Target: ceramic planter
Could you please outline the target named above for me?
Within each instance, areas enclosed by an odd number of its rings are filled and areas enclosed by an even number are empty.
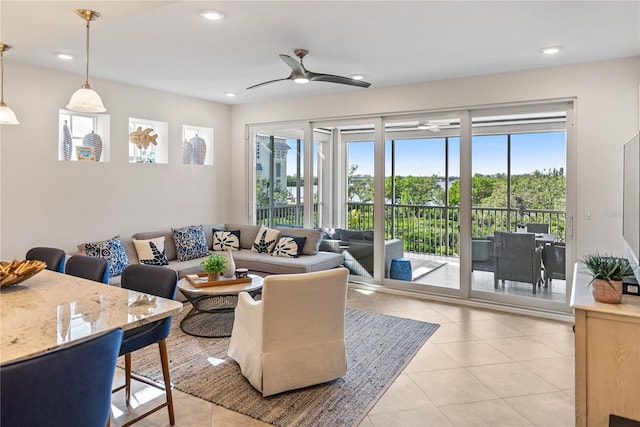
[[[595,279],[592,283],[592,294],[595,301],[612,304],[620,304],[622,297],[622,281],[612,281],[610,285],[606,280],[600,279]]]

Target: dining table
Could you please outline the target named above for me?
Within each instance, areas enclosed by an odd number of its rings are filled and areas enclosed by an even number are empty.
[[[127,330],[177,314],[182,310],[183,306],[180,302],[52,271],[46,269],[18,284],[0,288],[0,364],[34,356],[71,343],[116,328]]]

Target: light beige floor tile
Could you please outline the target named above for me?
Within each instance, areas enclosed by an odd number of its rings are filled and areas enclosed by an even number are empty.
[[[366,416],[358,426],[359,427],[374,427],[374,425],[371,421],[369,417],[370,416]]]
[[[532,426],[533,424],[502,400],[487,401],[453,405],[441,407],[440,409],[455,426],[466,427],[489,427],[509,427]]]
[[[558,389],[530,371],[518,363],[505,363],[505,364],[471,367],[467,368],[470,373],[500,397],[501,398],[536,394],[555,391],[559,391]]]
[[[408,374],[423,392],[424,391],[431,401],[439,407],[445,405],[495,399],[499,397],[487,387],[475,378],[464,368],[452,369],[429,372],[423,372]]]
[[[369,413],[369,415],[385,412],[391,412],[421,408],[435,408],[434,405],[427,396],[415,383],[407,374],[401,374],[383,395]]]
[[[534,373],[560,390],[570,389],[575,387],[575,360],[573,356],[548,359],[543,359],[520,362],[523,367]]]
[[[528,396],[523,396],[503,399],[517,411],[529,420],[533,424],[537,426],[554,427],[573,427],[575,424],[575,418],[574,413],[575,409],[574,400],[563,392],[554,392]]]
[[[513,361],[505,355],[500,352],[483,341],[463,341],[465,342],[444,343],[435,345],[462,366],[469,366],[488,365],[500,363],[508,363]]]
[[[433,309],[424,308],[422,309],[417,309],[402,311],[402,317],[404,317],[425,322],[440,324],[440,325],[447,324],[453,324],[453,321],[447,317],[443,314]]]
[[[536,318],[529,316],[525,316],[513,315],[508,318],[508,323],[509,327],[519,331],[525,335],[537,335],[561,333],[571,331],[572,323]]]
[[[501,319],[507,317],[507,314],[493,311],[474,308],[463,306],[459,306],[448,304],[441,304],[433,308],[458,323],[467,322],[473,322],[483,320],[490,320]]]
[[[457,324],[451,323],[440,324],[442,325],[438,329],[429,339],[430,342],[437,343],[444,343],[466,341],[478,341],[480,338],[473,334],[471,332]]]
[[[475,335],[482,339],[502,338],[518,336],[524,336],[521,332],[508,326],[509,322],[504,319],[492,319],[490,320],[481,320],[477,321],[460,323],[460,326],[468,330]]]
[[[446,427],[452,425],[442,412],[439,409],[435,408],[425,408],[403,411],[377,414],[369,416],[371,422],[374,427],[431,427]]]
[[[570,328],[567,332],[551,334],[547,334],[535,335],[531,337],[534,341],[539,342],[551,348],[564,356],[575,356],[575,335]]]
[[[532,340],[531,337],[509,337],[511,338],[489,339],[483,340],[488,344],[515,361],[532,360],[551,358],[556,358],[562,355],[543,344]]]
[[[457,368],[461,366],[453,359],[436,346],[428,341],[421,349],[406,367],[404,372],[406,373],[425,372],[446,369]]]

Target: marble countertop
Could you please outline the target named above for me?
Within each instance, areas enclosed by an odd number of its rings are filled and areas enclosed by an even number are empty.
[[[19,284],[0,289],[0,364],[42,353],[78,339],[82,339],[107,330],[120,327],[126,330],[176,314],[182,310],[182,303],[174,301],[47,270],[43,271]]]

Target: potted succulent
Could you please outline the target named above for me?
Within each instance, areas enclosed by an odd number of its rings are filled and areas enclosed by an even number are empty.
[[[225,257],[217,254],[215,254],[200,263],[203,267],[203,271],[207,273],[210,281],[218,280],[221,273],[225,271],[227,261]]]
[[[594,284],[592,291],[595,301],[616,304],[621,302],[622,296],[622,279],[633,276],[633,271],[627,260],[609,255],[602,255],[596,252],[585,255],[582,261],[586,265],[588,272],[593,278],[588,285]]]

